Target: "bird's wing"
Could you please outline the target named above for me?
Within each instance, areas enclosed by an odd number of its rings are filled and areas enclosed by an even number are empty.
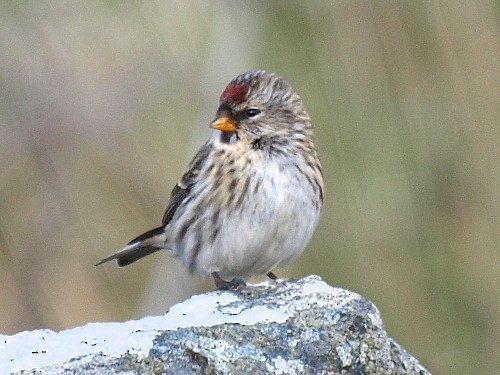
[[[184,200],[188,197],[191,190],[198,180],[198,176],[213,146],[208,142],[203,146],[202,146],[189,165],[188,170],[174,187],[171,193],[168,204],[162,219],[163,226],[166,226],[172,219],[177,209]]]
[[[165,227],[172,219],[177,209],[188,196],[192,188],[196,183],[200,172],[213,146],[208,141],[198,152],[190,164],[188,170],[172,190],[168,204],[162,220],[162,225],[138,236],[131,241],[124,248],[112,255],[105,258],[96,264],[97,265],[116,259],[119,266],[125,266],[136,261],[141,258],[164,248],[166,239]]]

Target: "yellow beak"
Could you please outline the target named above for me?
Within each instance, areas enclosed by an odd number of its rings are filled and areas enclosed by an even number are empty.
[[[231,118],[225,115],[223,115],[215,120],[211,125],[210,127],[224,132],[234,132],[238,129],[235,121]]]

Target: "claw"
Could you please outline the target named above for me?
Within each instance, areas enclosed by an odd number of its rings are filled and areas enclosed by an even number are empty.
[[[270,279],[275,280],[279,279],[278,278],[273,272],[268,272],[267,275]]]
[[[246,284],[244,280],[238,278],[234,278],[230,281],[223,280],[217,272],[212,272],[212,276],[214,279],[215,285],[218,290],[228,290],[237,291],[246,286]]]

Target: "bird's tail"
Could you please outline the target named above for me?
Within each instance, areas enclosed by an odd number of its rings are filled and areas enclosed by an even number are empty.
[[[122,267],[130,264],[140,259],[157,251],[164,249],[166,236],[163,225],[162,227],[155,228],[147,232],[142,234],[130,242],[122,249],[96,263],[95,267],[106,262],[116,259],[119,267]]]

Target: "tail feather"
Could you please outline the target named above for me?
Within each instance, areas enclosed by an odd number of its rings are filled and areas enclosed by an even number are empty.
[[[156,237],[164,235],[165,226],[161,226],[156,228],[155,228],[144,233],[135,238],[127,244],[129,245],[133,244],[133,243],[145,241],[156,238]]]
[[[126,266],[140,259],[157,251],[164,249],[165,239],[164,227],[158,227],[147,232],[139,236],[133,240],[126,246],[122,249],[96,263],[95,266],[102,264],[115,259],[117,260],[117,264],[121,267]]]

